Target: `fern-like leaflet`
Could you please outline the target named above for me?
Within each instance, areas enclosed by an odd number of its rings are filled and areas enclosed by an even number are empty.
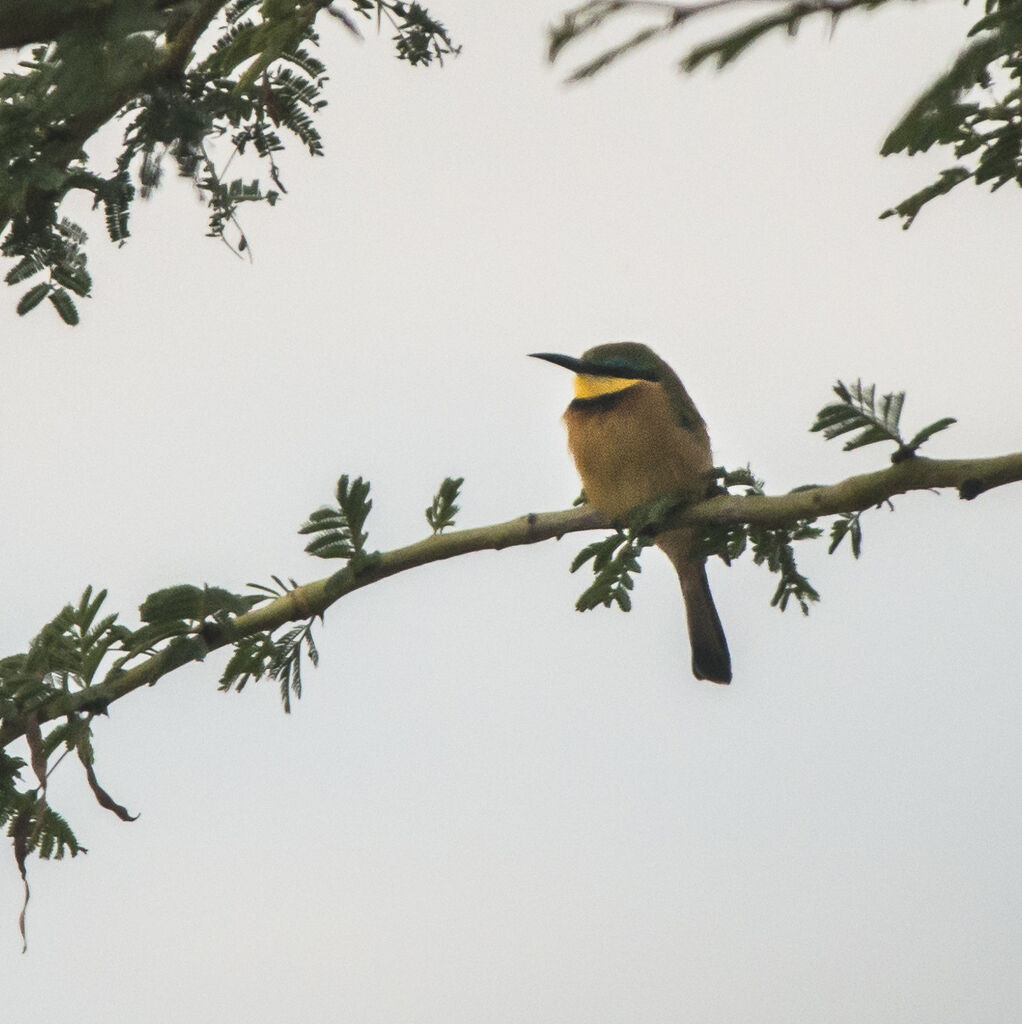
[[[859,431],[857,435],[846,441],[843,448],[848,451],[882,441],[890,441],[898,445],[890,461],[897,463],[915,455],[920,446],[932,436],[956,422],[953,417],[946,417],[927,425],[906,442],[900,433],[900,419],[905,399],[905,392],[888,393],[876,400],[874,383],[864,387],[860,379],[848,386],[839,380],[832,389],[840,401],[824,406],[818,413],[816,420],[810,429],[815,432],[822,431],[825,439],[829,440],[850,432]]]

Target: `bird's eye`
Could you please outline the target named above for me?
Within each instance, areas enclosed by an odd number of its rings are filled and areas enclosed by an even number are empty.
[[[616,376],[622,379],[645,379],[647,375],[637,367],[618,360],[607,364],[606,368],[608,375]]]
[[[654,370],[633,365],[620,364],[617,368],[623,377],[627,377],[631,379],[655,382],[659,379]]]

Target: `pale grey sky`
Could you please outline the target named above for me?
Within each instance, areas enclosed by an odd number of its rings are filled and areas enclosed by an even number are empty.
[[[124,825],[97,807],[73,765],[55,774],[50,794],[91,852],[71,863],[33,864],[28,956],[19,955],[20,884],[12,856],[0,857],[0,989],[8,1018],[84,1024],[341,1021],[375,1024],[754,1022],[1006,1024],[1022,1017],[1022,799],[1017,492],[1003,488],[966,505],[951,494],[910,496],[866,519],[863,561],[808,548],[800,563],[824,596],[808,620],[769,608],[774,579],[747,563],[709,568],[736,669],[730,689],[691,679],[678,584],[665,558],[649,552],[630,615],[571,610],[583,582],[566,571],[583,538],[464,558],[400,576],[343,600],[318,632],[323,660],[291,718],[283,717],[272,682],[230,697],[215,692],[223,654],[118,703],[96,730],[98,777],[140,820]],[[626,338],[648,342],[678,370],[709,424],[718,463],[753,466],[775,492],[883,466],[880,448],[847,455],[806,430],[838,376],[909,391],[904,416],[911,428],[951,414],[961,422],[930,445],[933,456],[993,455],[1019,448],[1018,191],[961,190],[927,210],[908,234],[876,214],[927,182],[945,159],[879,159],[883,134],[954,52],[978,11],[937,4],[882,11],[762,44],[726,74],[679,78],[672,68],[683,38],[642,54],[595,81],[569,90],[543,61],[544,29],[562,9],[550,0],[501,5],[438,0],[434,8],[465,48],[443,71],[413,71],[391,59],[385,39],[355,43],[325,25],[323,46],[332,67],[323,160],[287,154],[282,205],[246,216],[253,266],[203,237],[203,210],[178,181],[135,212],[133,240],[116,252],[91,219],[96,295],[73,332],[44,310],[22,321],[4,296],[0,563],[8,592],[0,652],[14,652],[87,583],[106,587],[129,623],[147,592],[178,581],[240,587],[276,573],[308,581],[330,568],[305,556],[295,530],[344,472],[373,480],[370,545],[390,548],[423,536],[422,510],[445,474],[466,476],[460,526],[566,506],[579,490],[558,419],[571,391],[567,374],[524,356]]]

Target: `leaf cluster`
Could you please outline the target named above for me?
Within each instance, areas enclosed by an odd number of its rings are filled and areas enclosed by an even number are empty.
[[[24,716],[54,695],[92,686],[105,656],[129,640],[132,631],[117,622],[118,617],[115,613],[100,617],[99,613],[107,595],[105,589],[94,594],[91,587],[87,587],[76,605],[68,604],[48,623],[44,625],[25,652],[0,659],[0,719]]]
[[[630,611],[632,605],[630,594],[634,587],[633,574],[640,573],[639,555],[642,549],[653,543],[653,539],[643,531],[630,528],[626,530],[616,530],[602,540],[589,544],[578,553],[571,564],[570,571],[573,573],[592,560],[593,582],[579,597],[575,606],[578,611],[587,611],[599,606],[610,607],[615,604],[624,612]]]
[[[91,586],[85,590],[77,604],[68,604],[39,631],[26,652],[0,659],[0,721],[23,720],[35,785],[28,787],[21,777],[27,762],[0,750],[0,827],[6,826],[25,891],[24,904],[28,902],[27,858],[34,854],[45,860],[85,852],[68,822],[49,805],[46,790],[53,757],[63,748],[57,763],[69,752],[75,751],[97,802],[127,821],[132,816],[103,789],[95,774],[91,724],[95,709],[84,714],[72,713],[43,733],[36,719],[37,708],[53,696],[92,686],[105,658],[128,640],[132,632],[117,622],[117,614],[100,615],[107,592],[93,593]],[[23,936],[25,907],[19,920]]]
[[[762,525],[725,522],[704,528],[698,536],[698,549],[706,556],[716,555],[729,565],[751,549],[754,564],[764,566],[779,578],[769,605],[784,612],[793,598],[804,614],[808,616],[810,604],[819,601],[819,594],[798,568],[793,545],[800,541],[815,540],[824,532],[814,525],[812,520],[800,520],[790,527],[770,527]],[[741,488],[746,496],[765,494],[764,484],[748,466],[733,471],[715,470],[722,494],[731,493],[731,488]]]
[[[447,477],[441,484],[430,505],[425,511],[426,520],[435,536],[455,524],[455,517],[460,510],[456,503],[464,478],[460,477],[454,478]]]
[[[360,477],[351,480],[346,473],[339,480],[336,489],[336,506],[323,506],[313,512],[299,530],[302,535],[314,535],[314,539],[306,545],[306,552],[317,557],[329,559],[340,558],[356,565],[366,557],[365,545],[368,535],[364,529],[365,523],[373,504],[369,496],[371,484]]]
[[[276,637],[272,632],[258,632],[235,640],[233,653],[220,680],[220,690],[241,692],[248,683],[268,677],[278,681],[284,712],[290,713],[293,699],[301,698],[303,655],[314,665],[318,665],[319,657],[312,630],[316,615],[312,616]],[[298,533],[314,538],[305,547],[306,552],[318,558],[343,560],[347,563],[340,572],[356,574],[378,561],[379,553],[367,551],[368,534],[366,524],[373,506],[370,481],[344,474],[340,477],[335,488],[336,505],[322,506],[310,514]],[[459,508],[456,502],[464,478],[445,478],[424,514],[435,536],[453,525]],[[258,599],[276,598],[294,594],[298,587],[293,579],[286,583],[274,575],[274,587],[250,583],[261,595]]]
[[[86,257],[82,247],[88,236],[80,226],[66,218],[62,218],[56,223],[37,225],[31,230],[23,231],[24,225],[16,225],[0,245],[0,254],[18,260],[5,276],[6,284],[17,285],[46,270],[48,280],[38,281],[23,292],[16,306],[17,315],[24,316],[47,298],[64,323],[72,327],[78,323],[79,315],[73,296],[89,297],[93,283],[86,267]]]
[[[151,593],[139,607],[139,617],[144,625],[130,634],[122,646],[128,654],[117,666],[138,655],[155,651],[160,643],[173,639],[182,639],[210,634],[213,626],[226,627],[233,616],[244,614],[265,597],[261,595],[240,595],[219,587],[179,584]]]
[[[316,667],[320,661],[312,631],[315,615],[279,635],[264,631],[239,638],[220,680],[220,690],[241,692],[248,683],[268,677],[278,682],[284,712],[290,713],[293,699],[301,698],[303,655]],[[378,553],[367,551],[368,533],[365,526],[372,507],[371,482],[345,474],[340,477],[335,488],[336,505],[316,509],[299,529],[300,535],[312,535],[313,539],[306,545],[306,552],[318,558],[343,560],[347,563],[342,571],[356,574],[379,559]],[[459,508],[456,502],[464,478],[445,478],[424,514],[434,536],[452,526]],[[298,585],[293,579],[286,583],[274,575],[274,587],[249,584],[260,593],[256,600],[281,597],[296,592]]]
[[[455,46],[446,28],[417,2],[407,3],[402,0],[386,0],[352,0],[353,7],[358,14],[368,19],[375,19],[379,29],[385,17],[396,33],[392,38],[399,58],[413,65],[428,65],[435,60],[442,66],[444,56],[457,55],[461,47]]]
[[[875,384],[863,386],[861,379],[847,386],[839,380],[832,388],[839,400],[826,406],[819,411],[810,431],[822,432],[826,441],[854,431],[860,432],[844,443],[844,450],[849,451],[879,442],[889,441],[898,445],[890,460],[897,463],[912,457],[929,438],[957,422],[953,417],[944,417],[922,428],[907,442],[900,433],[900,419],[905,399],[905,392],[885,393],[877,402]]]
[[[318,16],[325,11],[355,31],[351,15],[324,0],[237,0],[219,3],[165,3],[154,0],[106,0],[101,4],[69,4],[63,14],[25,11],[26,24],[17,36],[38,41],[17,68],[0,79],[0,255],[16,261],[5,280],[15,286],[40,273],[47,277],[21,294],[16,311],[23,316],[47,299],[66,324],[78,323],[77,299],[91,296],[93,284],[86,268],[85,231],[60,213],[68,193],[85,190],[103,210],[107,235],[121,245],[130,237],[130,210],[137,195],[148,199],[163,182],[166,162],[191,182],[208,209],[208,235],[222,241],[238,254],[251,251],[238,214],[244,203],[276,204],[285,190],[277,160],[288,135],[315,157],[324,151],[315,117],[325,104],[326,65],[315,54]],[[424,67],[458,52],[444,26],[421,5],[390,0],[347,0],[354,14],[392,24],[397,58]],[[124,123],[121,150],[110,172],[95,167],[84,149],[89,137],[116,117]]]
[[[126,103],[118,115],[126,124],[122,150],[116,166],[119,175],[128,176],[135,167],[143,199],[151,195],[162,181],[164,159],[172,160],[180,176],[190,179],[209,209],[208,235],[223,241],[240,253],[251,248],[237,215],[242,204],[264,202],[273,207],[285,190],[275,155],[285,149],[280,132],[284,129],[314,156],[323,154],[322,139],[313,119],[326,103],[321,94],[327,80],[326,66],[311,51],[319,43],[313,22],[318,9],[314,5],[274,4],[242,1],[226,6],[225,24],[207,56],[180,75],[162,77]],[[227,172],[236,159],[252,151],[275,188],[265,188],[260,178],[229,177]],[[216,157],[225,144],[228,148],[226,159]],[[233,243],[226,234],[229,227],[235,229]]]
[[[248,682],[270,677],[278,682],[283,710],[288,714],[292,711],[291,698],[300,699],[302,692],[302,664],[303,650],[315,668],[319,663],[319,654],[312,632],[315,616],[310,616],[306,621],[285,631],[281,637],[275,637],[273,632],[263,631],[243,637],[235,642],[234,649],[221,677],[219,688],[222,692],[234,691],[240,693]],[[262,599],[279,597],[294,591],[298,585],[293,579],[286,583],[274,575],[275,588],[258,584],[249,585],[262,592]]]
[[[578,66],[569,74],[568,81],[577,81],[597,74],[620,58],[657,38],[677,31],[696,17],[739,2],[739,0],[705,0],[691,4],[634,0],[587,0],[564,13],[559,23],[550,28],[548,38],[548,58],[553,63],[570,44],[597,36],[604,27],[613,22],[633,22],[638,15],[649,22],[620,41],[598,48],[598,54]],[[806,17],[822,15],[829,20],[832,29],[841,15],[854,8],[873,9],[889,0],[776,0],[768,14],[756,17],[719,36],[693,46],[679,61],[679,70],[693,72],[706,63],[713,63],[717,69],[722,69],[735,60],[757,41],[776,30],[794,38]]]
[[[909,155],[925,152],[935,145],[949,147],[959,163],[940,172],[936,180],[881,215],[901,217],[903,228],[908,228],[926,204],[970,179],[975,185],[988,184],[993,192],[1011,181],[1022,186],[1022,4],[1016,0],[986,0],[984,14],[969,30],[968,41],[950,66],[919,97],[885,139],[880,153],[885,156],[900,152]]]
[[[96,775],[92,728],[93,717],[105,712],[105,700],[88,695],[124,672],[132,661],[178,644],[194,645],[194,654],[199,657],[209,648],[204,639],[210,629],[227,627],[231,618],[250,609],[263,596],[234,594],[222,588],[185,585],[167,588],[149,596],[140,608],[141,627],[133,630],[119,622],[118,614],[102,612],[107,593],[87,586],[77,603],[67,605],[33,638],[26,651],[0,659],[0,725],[20,725],[27,741],[34,784],[28,785],[22,774],[27,762],[0,750],[0,826],[6,825],[28,901],[27,859],[34,854],[44,859],[85,852],[70,824],[48,804],[46,788],[49,775],[69,752],[76,755],[96,802],[125,821],[134,817],[103,788]],[[39,710],[49,701],[81,691],[88,698],[43,731],[38,722]]]
[[[881,214],[881,218],[899,216],[904,228],[910,227],[923,206],[967,181],[997,189],[1010,182],[1022,185],[1022,2],[1018,0],[985,0],[983,16],[969,30],[965,44],[949,68],[934,79],[885,138],[880,155],[924,153],[936,145],[950,148],[957,163],[940,170],[935,180]],[[550,31],[548,55],[553,62],[572,44],[597,37],[611,22],[632,25],[637,16],[646,23],[623,39],[598,48],[598,53],[569,72],[569,82],[593,76],[624,56],[655,39],[681,29],[697,16],[739,4],[740,0],[703,0],[691,4],[634,0],[587,0],[568,10]],[[766,13],[758,14],[722,34],[693,45],[679,61],[679,69],[690,73],[708,63],[722,70],[762,38],[777,31],[795,37],[806,18],[827,18],[832,32],[841,16],[852,10],[872,11],[890,0],[768,0]]]

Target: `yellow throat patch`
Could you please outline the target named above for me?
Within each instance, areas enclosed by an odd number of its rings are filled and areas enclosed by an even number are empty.
[[[590,399],[624,390],[640,382],[635,379],[586,374],[576,374],[574,378],[574,397],[582,399]]]

